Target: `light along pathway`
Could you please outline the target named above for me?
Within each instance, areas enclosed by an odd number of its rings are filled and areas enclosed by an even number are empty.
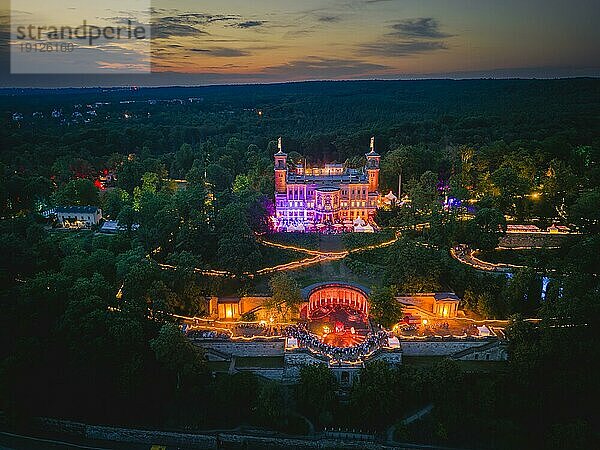
[[[491,263],[477,258],[478,251],[469,248],[457,251],[456,248],[450,248],[450,254],[454,259],[475,269],[483,271],[503,273],[509,273],[516,269],[523,269],[531,266],[509,264],[507,263]],[[554,249],[558,247],[540,247],[532,246],[530,247],[522,247],[514,248],[516,250],[547,248]],[[535,269],[539,273],[557,273],[558,269],[544,269],[546,270]],[[505,250],[513,248],[502,247],[497,247],[497,249]],[[599,273],[591,273],[592,276],[599,277]]]
[[[365,251],[381,248],[391,245],[397,241],[401,235],[399,231],[395,238],[381,243],[340,252],[326,252],[268,241],[262,238],[258,238],[258,242],[264,245],[279,248],[303,252],[311,256],[303,259],[260,269],[255,272],[245,272],[244,275],[251,279],[255,276],[281,271],[295,270],[324,262],[343,259],[350,254]],[[235,278],[235,274],[228,271],[221,270],[194,268],[195,272],[203,275],[219,277],[228,277]],[[164,263],[157,263],[161,269],[172,270],[177,269],[177,266]]]
[[[450,248],[450,252],[451,256],[458,261],[471,267],[478,270],[494,272],[504,272],[502,273],[510,272],[515,269],[525,268],[526,266],[499,263],[497,264],[484,261],[479,259],[475,256],[478,251],[468,248],[462,251],[458,251],[454,248]]]

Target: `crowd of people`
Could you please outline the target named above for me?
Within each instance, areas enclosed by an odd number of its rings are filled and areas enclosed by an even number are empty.
[[[194,329],[187,332],[186,336],[191,339],[221,339],[225,340],[231,338],[231,334],[225,332],[221,332],[213,330],[200,330]]]
[[[303,324],[287,326],[284,330],[284,334],[288,337],[296,338],[299,346],[307,348],[315,352],[328,357],[337,362],[346,361],[353,362],[361,360],[365,356],[380,347],[387,345],[388,334],[382,330],[375,333],[369,333],[362,342],[357,345],[350,347],[338,347],[327,344],[323,342],[316,336],[309,331]]]
[[[232,330],[235,336],[253,337],[254,336],[265,336],[269,335],[272,327],[269,327],[264,323],[241,322],[233,326]]]

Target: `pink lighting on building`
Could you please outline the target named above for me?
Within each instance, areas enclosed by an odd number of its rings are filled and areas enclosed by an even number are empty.
[[[379,184],[379,168],[380,156],[374,151],[374,138],[371,138],[370,151],[365,155],[367,160],[365,167],[358,169],[345,168],[342,164],[329,163],[321,167],[311,167],[299,165],[293,169],[288,167],[287,154],[283,152],[281,136],[278,141],[278,151],[274,156],[275,186],[275,214],[272,220],[274,229],[278,231],[318,231],[333,230],[338,231],[351,230],[358,225],[364,231],[374,230],[370,223],[380,201]]]

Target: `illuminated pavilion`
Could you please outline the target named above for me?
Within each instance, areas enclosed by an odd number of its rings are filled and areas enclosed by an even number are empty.
[[[493,325],[478,323],[464,317],[458,309],[460,300],[453,292],[402,294],[395,298],[403,307],[404,319],[390,331],[383,329],[369,318],[370,309],[369,298],[371,291],[366,287],[352,282],[328,281],[313,284],[301,289],[302,301],[292,323],[283,323],[273,316],[274,312],[263,306],[268,297],[212,297],[210,303],[210,318],[187,320],[187,334],[195,344],[203,348],[209,361],[219,365],[213,370],[231,373],[249,371],[270,379],[287,383],[299,382],[302,366],[325,363],[343,388],[353,385],[367,361],[380,361],[393,365],[402,364],[404,356],[417,357],[447,357],[464,360],[503,361],[508,357],[502,331],[497,335]],[[237,365],[237,361],[245,358],[271,362],[256,366]],[[250,322],[241,321],[242,317],[251,313],[256,317]]]

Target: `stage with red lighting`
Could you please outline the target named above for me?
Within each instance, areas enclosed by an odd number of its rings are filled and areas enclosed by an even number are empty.
[[[327,283],[320,283],[310,286],[303,291],[308,303],[302,313],[306,320],[306,328],[323,342],[334,347],[352,347],[360,344],[371,331],[368,315],[368,289],[361,286],[343,283],[331,282]]]

